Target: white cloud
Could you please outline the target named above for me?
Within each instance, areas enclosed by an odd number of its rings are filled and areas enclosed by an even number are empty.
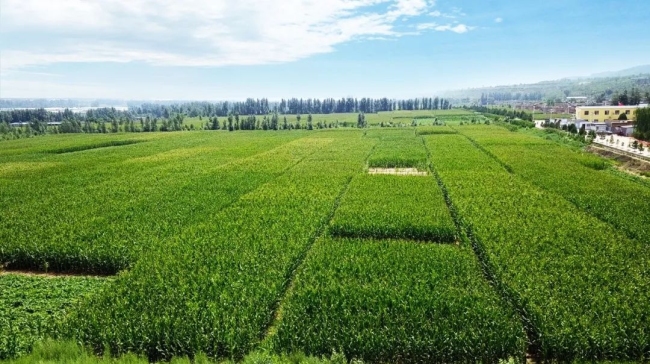
[[[503,21],[503,19],[499,17],[494,20],[496,23],[502,23]]]
[[[358,38],[392,38],[407,34],[398,28],[398,20],[427,14],[435,2],[424,0],[223,0],[47,0],[0,0],[0,36],[3,46],[0,53],[0,65],[4,71],[29,66],[67,62],[144,62],[159,65],[203,66],[249,65],[294,61],[314,55],[333,51],[335,46]],[[39,38],[13,43],[9,41],[22,34],[39,34]]]
[[[420,15],[423,11],[427,9],[429,5],[426,0],[397,0],[395,4],[392,6],[392,10],[388,14],[388,16],[398,18],[402,16],[415,16]]]
[[[444,25],[440,25],[436,23],[422,23],[417,26],[417,30],[433,30],[442,32],[447,31],[454,32],[460,34],[465,33],[474,29],[474,27],[468,26],[464,24],[451,25],[451,24]]]
[[[428,15],[432,17],[438,17],[442,16],[442,13],[441,12],[436,10],[437,11],[430,12]]]

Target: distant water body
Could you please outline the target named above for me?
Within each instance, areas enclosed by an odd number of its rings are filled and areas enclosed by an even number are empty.
[[[74,113],[85,113],[90,110],[93,110],[107,108],[113,108],[119,111],[128,111],[128,106],[103,106],[101,107],[73,107],[69,108],[59,107],[43,108],[47,111],[52,112],[62,112],[67,109],[68,109]],[[27,110],[35,110],[41,108],[0,108],[0,111]]]

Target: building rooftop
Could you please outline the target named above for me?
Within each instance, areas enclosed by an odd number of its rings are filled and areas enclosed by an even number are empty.
[[[631,105],[623,106],[613,105],[611,106],[587,106],[577,107],[577,109],[601,109],[605,108],[614,109],[630,109],[634,108],[645,107],[644,105]]]

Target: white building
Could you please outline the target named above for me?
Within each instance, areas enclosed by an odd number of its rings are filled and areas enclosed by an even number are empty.
[[[622,131],[622,133],[623,135],[629,137],[633,136],[635,129],[635,127],[631,125],[627,125],[629,126],[622,126],[618,128]]]

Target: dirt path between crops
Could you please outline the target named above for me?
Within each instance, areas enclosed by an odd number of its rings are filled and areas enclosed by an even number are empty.
[[[89,277],[106,277],[108,276],[86,274],[64,273],[43,272],[39,272],[22,270],[0,270],[0,276],[14,276],[29,277],[52,278]]]

